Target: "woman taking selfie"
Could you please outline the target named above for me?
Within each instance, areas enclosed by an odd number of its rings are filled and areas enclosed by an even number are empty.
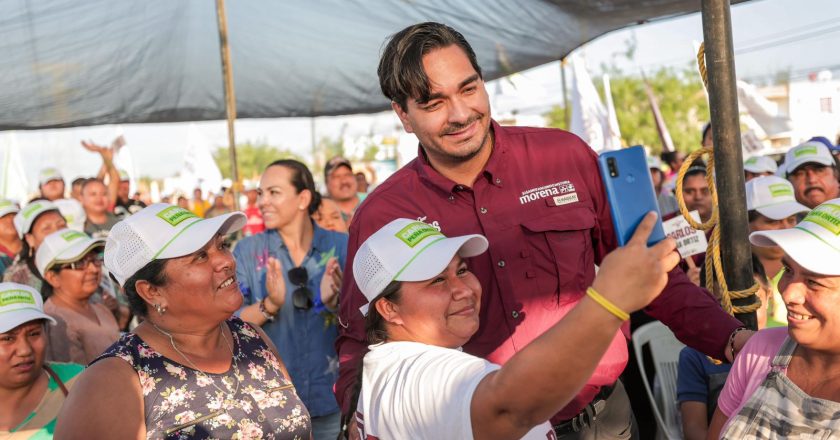
[[[629,313],[640,309],[656,298],[667,283],[667,272],[679,262],[673,239],[667,239],[649,248],[645,244],[655,222],[655,214],[647,215],[627,245],[612,252],[603,261],[598,274],[582,300],[567,316],[524,348],[501,367],[459,350],[478,330],[482,290],[477,278],[470,272],[465,259],[486,252],[489,243],[481,234],[448,238],[427,223],[398,218],[376,232],[362,244],[353,261],[353,276],[369,303],[363,307],[370,350],[364,357],[356,416],[361,438],[397,439],[418,438],[537,439],[556,438],[548,419],[574,397],[588,379]]]
[[[55,436],[68,439],[111,438],[249,438],[308,439],[310,434],[309,413],[298,398],[275,348],[259,329],[232,316],[242,305],[242,297],[236,277],[236,265],[224,237],[242,228],[247,221],[240,211],[204,220],[180,207],[163,204],[154,204],[120,222],[111,229],[105,248],[105,265],[111,274],[125,289],[134,312],[145,319],[132,333],[126,334],[88,367],[59,417]]]

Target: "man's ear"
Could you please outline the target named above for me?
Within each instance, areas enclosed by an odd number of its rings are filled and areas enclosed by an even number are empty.
[[[383,318],[386,322],[392,325],[402,325],[403,322],[400,316],[398,305],[384,298],[380,298],[374,305],[377,311]]]
[[[414,131],[408,116],[407,112],[396,102],[392,101],[390,105],[399,118],[404,128],[407,133],[414,133]]]

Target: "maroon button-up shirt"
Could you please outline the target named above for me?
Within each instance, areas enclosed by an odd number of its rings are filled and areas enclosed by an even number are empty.
[[[341,324],[337,345],[341,367],[335,393],[346,414],[361,359],[367,351],[363,317],[358,310],[366,301],[353,280],[352,261],[358,247],[373,233],[395,218],[418,219],[439,227],[448,236],[481,233],[489,239],[489,251],[467,262],[483,288],[479,330],[463,348],[467,352],[501,365],[566,315],[579,301],[595,277],[595,267],[616,245],[611,217],[597,163],[597,154],[575,135],[560,130],[519,127],[502,127],[493,121],[494,141],[492,156],[471,188],[457,184],[434,171],[421,151],[418,158],[406,165],[371,193],[356,212],[351,225],[339,316]],[[693,285],[678,268],[671,272],[666,289],[645,311],[670,327],[681,341],[711,356],[721,359],[730,334],[742,324],[724,312],[709,293]],[[589,381],[580,392],[552,421],[557,422],[575,416],[592,400],[602,386],[615,383],[628,361],[627,341],[630,332],[626,323],[612,342]]]

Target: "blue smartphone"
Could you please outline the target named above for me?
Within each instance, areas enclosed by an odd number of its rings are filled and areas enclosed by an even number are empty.
[[[655,210],[659,216],[647,243],[649,247],[665,238],[658,203],[647,162],[645,150],[640,146],[634,146],[629,148],[601,153],[598,160],[602,178],[604,183],[619,246],[624,246],[631,238],[638,225],[647,213]]]

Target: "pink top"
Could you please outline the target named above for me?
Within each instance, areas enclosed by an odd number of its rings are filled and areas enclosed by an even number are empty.
[[[788,330],[785,326],[761,330],[751,337],[737,357],[730,372],[724,387],[718,399],[718,407],[724,415],[731,419],[735,415],[739,413],[742,408],[759,387],[771,370],[772,361],[779,351],[788,334]],[[721,432],[725,431],[725,427]]]
[[[96,315],[97,321],[93,321],[84,315],[67,307],[58,305],[50,298],[44,303],[44,312],[56,320],[56,325],[48,326],[49,344],[47,352],[47,360],[55,362],[67,362],[87,365],[118,339],[120,335],[119,326],[111,311],[101,304],[97,303],[90,304]]]

